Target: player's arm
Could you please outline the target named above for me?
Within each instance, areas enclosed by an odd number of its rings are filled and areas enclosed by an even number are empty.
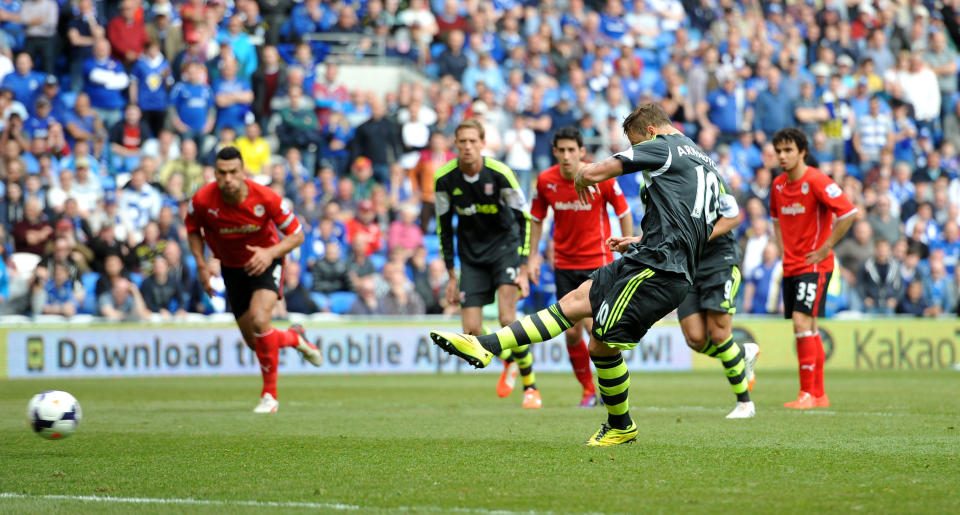
[[[736,228],[739,224],[739,217],[740,211],[736,199],[732,195],[724,193],[719,196],[717,200],[720,217],[715,224],[709,239],[711,240],[724,234]]]
[[[253,253],[251,257],[244,266],[245,271],[252,276],[262,275],[276,259],[280,259],[303,243],[305,236],[298,218],[289,207],[284,207],[281,199],[277,196],[272,203],[272,211],[271,216],[279,231],[284,235],[279,242],[269,247],[258,247],[247,245],[246,248]]]
[[[781,230],[779,222],[775,217],[772,221],[774,229],[775,237],[775,241],[780,255],[784,257],[784,248]]]
[[[518,249],[520,260],[520,269],[515,280],[521,291],[520,298],[526,297],[529,291],[528,272],[528,260],[530,252],[531,218],[527,212],[524,194],[515,179],[512,170],[509,175],[503,174],[507,183],[501,190],[501,196],[505,203],[512,211],[519,227],[520,245]]]
[[[805,255],[807,264],[819,263],[828,256],[831,250],[843,237],[852,226],[857,209],[846,196],[838,185],[827,177],[822,185],[811,188],[818,201],[827,206],[837,218],[829,238],[821,247]]]
[[[540,239],[542,232],[543,222],[531,216],[530,229],[530,234],[529,239],[531,252],[528,263],[528,273],[530,281],[539,286],[539,281],[541,258],[538,248]]]
[[[204,243],[200,230],[188,232],[188,242],[191,253],[196,261],[197,277],[200,284],[208,295],[213,295],[213,290],[210,284],[210,280],[212,273],[204,257]]]
[[[616,177],[624,173],[624,166],[623,161],[616,156],[613,156],[600,161],[582,166],[575,176],[575,188],[582,202],[588,205],[595,192],[593,185],[608,179]]]
[[[458,304],[459,292],[454,261],[454,253],[452,220],[453,216],[450,193],[446,189],[443,182],[436,180],[435,185],[435,206],[437,234],[440,244],[440,253],[448,273],[448,279],[445,292],[447,302],[452,305]]]

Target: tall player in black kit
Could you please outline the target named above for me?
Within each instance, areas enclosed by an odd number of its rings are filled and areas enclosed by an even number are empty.
[[[658,104],[641,104],[623,123],[623,129],[633,146],[631,155],[620,154],[581,168],[574,182],[582,200],[588,201],[594,184],[625,173],[643,172],[645,185],[645,215],[641,222],[642,240],[632,244],[622,258],[595,271],[590,278],[555,304],[489,335],[479,337],[440,331],[431,331],[432,340],[445,351],[458,356],[477,367],[485,367],[500,350],[551,339],[583,318],[592,316],[594,320],[589,350],[597,372],[600,391],[609,417],[585,444],[591,446],[612,446],[637,440],[638,427],[629,414],[628,395],[630,380],[620,350],[633,348],[655,322],[678,307],[692,284],[703,251],[718,215],[715,162],[674,127],[665,111]]]

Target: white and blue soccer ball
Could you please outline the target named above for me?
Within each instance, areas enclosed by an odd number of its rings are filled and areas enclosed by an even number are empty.
[[[48,390],[35,395],[31,399],[28,405],[26,414],[28,423],[35,433],[46,439],[62,439],[74,433],[81,419],[81,409],[79,403],[70,393],[54,390]]]

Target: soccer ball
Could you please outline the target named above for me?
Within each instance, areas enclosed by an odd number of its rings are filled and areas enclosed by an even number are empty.
[[[70,394],[64,391],[48,390],[33,396],[28,404],[26,416],[28,423],[35,433],[46,439],[62,439],[72,434],[81,420],[81,409],[77,400]]]

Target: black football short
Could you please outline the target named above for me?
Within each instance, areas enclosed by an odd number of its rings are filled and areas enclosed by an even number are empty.
[[[687,317],[705,310],[732,314],[736,313],[735,300],[741,281],[741,274],[738,266],[730,265],[731,266],[713,267],[698,270],[693,284],[678,308],[678,316],[681,320]]]
[[[826,291],[833,272],[814,272],[795,276],[783,277],[783,298],[785,318],[790,319],[795,311],[815,317],[821,317],[825,315]]]
[[[632,349],[643,337],[652,325],[677,308],[689,289],[690,284],[682,274],[657,270],[631,260],[620,259],[598,269],[590,275],[593,282],[589,294],[594,323],[592,331],[593,336],[609,346],[626,350]]]
[[[517,277],[520,272],[520,256],[514,252],[508,252],[486,264],[471,264],[461,259],[461,272],[459,282],[461,307],[481,307],[494,302],[496,291],[499,286],[506,284],[514,284]]]
[[[251,276],[241,267],[222,267],[221,273],[225,283],[227,299],[231,310],[237,320],[247,312],[254,291],[262,289],[272,291],[278,294],[278,298],[282,298],[283,270],[283,258],[273,260],[264,273],[257,276]]]
[[[555,275],[556,297],[558,301],[570,292],[575,290],[584,282],[589,279],[595,269],[555,269]]]

